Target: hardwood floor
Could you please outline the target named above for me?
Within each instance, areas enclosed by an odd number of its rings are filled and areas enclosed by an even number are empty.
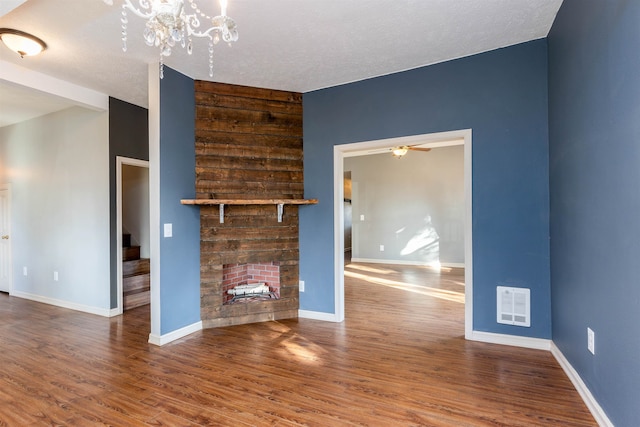
[[[0,294],[0,426],[50,425],[183,426],[199,425],[234,426],[366,426],[596,426],[580,397],[549,352],[464,341],[463,334],[463,275],[460,270],[436,274],[425,268],[350,263],[346,268],[346,322],[339,324],[303,319],[204,330],[159,348],[147,343],[149,330],[148,307],[139,307],[111,320]]]

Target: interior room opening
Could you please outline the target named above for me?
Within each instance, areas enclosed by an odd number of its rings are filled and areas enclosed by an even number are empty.
[[[471,330],[472,299],[471,264],[466,264],[471,260],[470,131],[459,131],[336,146],[336,179],[341,176],[340,187],[336,184],[336,216],[339,222],[340,234],[336,229],[336,240],[340,240],[340,248],[336,250],[336,302],[344,304],[344,275],[371,280],[372,284],[383,281],[375,274],[385,269],[383,265],[396,266],[393,270],[401,276],[389,281],[384,285],[415,290],[415,272],[424,271],[433,274],[454,274],[459,287],[438,295],[454,300],[465,306],[465,335]],[[394,156],[393,151],[399,146],[410,146],[401,156]],[[367,268],[371,269],[369,278]]]

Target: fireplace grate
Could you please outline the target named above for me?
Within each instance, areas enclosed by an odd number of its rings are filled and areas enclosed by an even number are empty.
[[[276,292],[271,292],[255,293],[247,293],[233,296],[233,298],[226,303],[228,304],[232,304],[240,302],[260,301],[264,301],[269,300],[278,299]]]
[[[232,299],[227,302],[230,304],[237,302],[261,301],[264,300],[278,299],[276,292],[272,291],[266,283],[254,283],[252,284],[246,284],[238,285],[226,292],[230,295],[234,295]]]

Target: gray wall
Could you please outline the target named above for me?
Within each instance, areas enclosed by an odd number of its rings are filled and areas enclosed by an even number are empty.
[[[12,183],[12,206],[13,294],[108,316],[110,307],[109,288],[109,215],[108,114],[75,107],[0,129],[0,163],[5,174],[0,177],[0,183]],[[58,281],[53,280],[53,272],[58,271]],[[23,275],[23,267],[27,267],[27,276]]]
[[[464,161],[463,145],[435,148],[428,152],[410,151],[400,160],[388,153],[345,158],[344,169],[351,171],[352,181],[353,259],[423,264],[435,263],[460,265],[464,263]],[[380,251],[380,245],[384,245],[384,251]]]

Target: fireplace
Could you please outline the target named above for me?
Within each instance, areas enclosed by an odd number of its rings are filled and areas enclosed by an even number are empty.
[[[298,93],[247,87],[202,81],[195,81],[196,114],[195,135],[196,169],[195,198],[190,204],[200,204],[201,317],[204,328],[218,327],[298,317],[299,305],[299,268],[298,213],[299,205],[308,203],[303,199],[302,95]],[[228,290],[246,284],[264,284],[270,296],[233,299]],[[280,270],[268,276],[248,272],[264,266]],[[230,276],[236,273],[243,278],[231,286]]]
[[[223,304],[244,303],[274,299],[279,299],[280,287],[280,271],[279,262],[274,261],[262,263],[228,264],[223,265],[222,277]]]

